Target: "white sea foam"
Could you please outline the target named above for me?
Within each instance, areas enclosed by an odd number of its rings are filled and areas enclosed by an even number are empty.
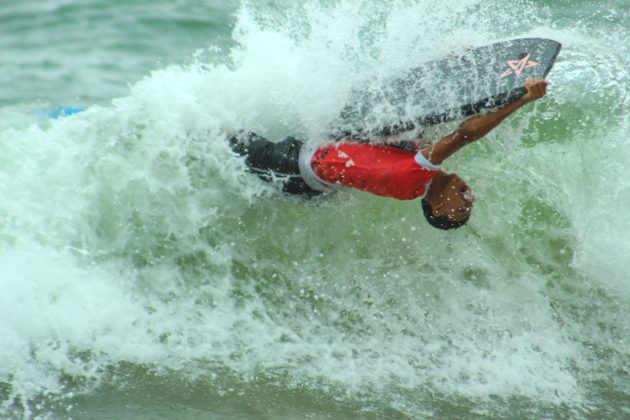
[[[624,310],[630,296],[624,262],[628,251],[627,183],[623,177],[627,157],[628,88],[618,82],[608,91],[609,78],[590,79],[594,93],[587,109],[566,86],[577,86],[590,68],[580,60],[579,31],[553,29],[566,42],[549,98],[520,114],[481,145],[472,147],[447,165],[469,179],[478,197],[471,227],[445,235],[424,225],[417,203],[398,203],[347,192],[307,202],[283,198],[275,189],[245,172],[243,162],[229,151],[224,136],[239,129],[251,129],[274,139],[297,133],[310,141],[320,141],[335,120],[351,86],[370,77],[394,73],[411,64],[438,57],[458,47],[523,34],[508,29],[509,14],[486,2],[360,2],[347,0],[327,6],[311,3],[277,14],[265,7],[242,6],[233,35],[239,46],[230,52],[229,65],[196,63],[157,70],[132,86],[128,96],[46,126],[0,128],[0,356],[0,380],[9,386],[5,408],[15,399],[25,404],[35,396],[74,394],[112,380],[111,373],[125,363],[174,372],[182,378],[206,377],[210,388],[227,369],[244,382],[259,377],[272,378],[283,386],[333,393],[338,399],[378,400],[412,417],[424,412],[432,394],[487,404],[519,397],[542,404],[578,406],[589,403],[585,380],[599,380],[626,357]],[[611,360],[594,361],[593,348],[612,347]],[[521,2],[514,6],[526,17],[537,16],[535,7]],[[538,16],[531,20],[547,32],[551,24]],[[613,111],[599,123],[595,117],[609,104]],[[516,22],[521,31],[538,32]]]

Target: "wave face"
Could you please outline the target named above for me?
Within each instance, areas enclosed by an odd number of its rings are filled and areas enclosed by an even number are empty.
[[[157,416],[231,418],[457,418],[538,417],[621,418],[630,411],[629,283],[626,264],[630,249],[630,183],[624,171],[630,158],[629,48],[625,35],[630,12],[622,1],[606,1],[606,9],[517,1],[508,10],[495,1],[343,1],[244,3],[233,9],[209,2],[194,9],[191,2],[146,2],[126,9],[96,0],[85,6],[62,0],[50,9],[9,2],[0,18],[32,37],[32,54],[43,53],[44,37],[24,22],[39,19],[60,31],[75,31],[77,22],[101,22],[100,41],[141,37],[153,47],[212,29],[196,46],[207,49],[150,72],[134,83],[134,70],[98,66],[128,57],[137,64],[150,62],[156,49],[115,45],[96,58],[75,38],[62,59],[101,63],[76,72],[92,82],[106,72],[131,84],[128,92],[110,101],[114,89],[107,83],[82,99],[97,102],[84,112],[54,121],[24,113],[34,107],[67,100],[66,79],[33,98],[23,87],[9,88],[0,116],[0,417],[47,418],[153,418]],[[237,129],[249,129],[276,140],[292,134],[311,142],[320,142],[335,123],[351,88],[376,77],[385,77],[463,47],[523,36],[551,37],[563,43],[547,99],[523,109],[485,139],[454,157],[445,167],[466,177],[479,199],[467,228],[450,233],[435,231],[423,221],[418,202],[396,202],[349,190],[306,201],[288,197],[244,171],[244,163],[229,152],[224,137]],[[50,78],[55,66],[33,65],[34,87]],[[428,128],[427,135],[438,136],[449,127]]]

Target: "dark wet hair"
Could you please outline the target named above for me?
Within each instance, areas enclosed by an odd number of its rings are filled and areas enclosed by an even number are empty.
[[[433,210],[431,205],[423,198],[421,201],[423,212],[426,219],[429,224],[436,228],[444,230],[456,229],[462,226],[468,222],[469,216],[465,219],[457,221],[448,218],[444,216],[433,216]]]

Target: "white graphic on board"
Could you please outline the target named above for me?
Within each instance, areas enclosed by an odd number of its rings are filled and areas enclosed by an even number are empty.
[[[516,78],[519,78],[524,70],[528,68],[539,66],[539,63],[534,61],[530,61],[531,53],[529,53],[520,60],[510,60],[506,63],[510,68],[501,74],[500,78],[504,78],[508,76],[513,73],[515,74]]]

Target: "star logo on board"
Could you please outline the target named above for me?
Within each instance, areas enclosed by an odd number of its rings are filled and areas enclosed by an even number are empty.
[[[524,70],[528,68],[539,66],[539,63],[534,61],[530,61],[531,53],[529,53],[520,60],[511,60],[507,61],[507,65],[509,66],[508,70],[501,74],[500,79],[504,78],[508,76],[513,73],[514,73],[517,79],[519,78]]]

